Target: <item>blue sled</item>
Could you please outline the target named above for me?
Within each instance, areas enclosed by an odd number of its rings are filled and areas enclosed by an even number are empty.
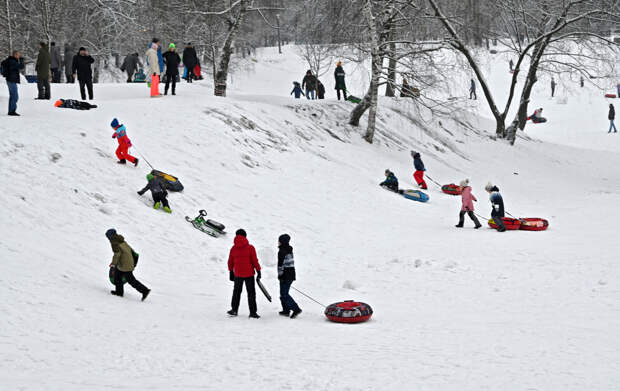
[[[425,202],[429,201],[430,197],[428,195],[421,191],[417,190],[404,190],[402,194],[405,198],[412,200],[421,202]]]

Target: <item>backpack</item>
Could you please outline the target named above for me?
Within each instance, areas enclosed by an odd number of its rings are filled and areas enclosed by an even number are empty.
[[[139,257],[139,254],[132,249],[131,252],[132,250],[132,255],[134,262],[134,269],[137,266]]]
[[[8,77],[8,59],[4,59],[0,65],[0,73],[4,78]]]

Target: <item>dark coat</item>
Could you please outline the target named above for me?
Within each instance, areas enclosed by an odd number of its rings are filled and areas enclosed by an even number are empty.
[[[142,195],[148,190],[150,190],[153,197],[156,195],[165,197],[167,194],[164,181],[158,177],[153,177],[153,179],[149,180],[146,186],[142,190],[138,191],[138,194]]]
[[[198,64],[198,60],[197,55],[195,49],[191,46],[186,46],[183,52],[182,59],[183,63],[190,71]]]
[[[608,119],[610,120],[614,120],[615,118],[615,110],[614,106],[610,104],[609,108]]]
[[[311,74],[306,74],[302,81],[302,88],[304,88],[307,90],[314,90],[316,89],[317,77]]]
[[[492,217],[504,217],[505,215],[504,205],[503,198],[499,192],[499,190],[495,185],[491,190],[490,200],[493,208],[491,214]]]
[[[318,95],[318,99],[324,99],[325,95],[325,88],[323,84],[319,81],[318,82],[318,87],[317,85]]]
[[[137,53],[133,53],[126,56],[121,66],[121,70],[126,72],[131,75],[133,75],[137,69],[138,65],[142,66],[142,64],[139,58]]]
[[[6,75],[5,78],[7,82],[12,83],[20,83],[20,75],[19,71],[24,68],[24,63],[21,57],[18,61],[15,57],[11,56],[2,62],[3,66],[7,69],[4,71]]]
[[[278,255],[278,279],[285,281],[296,281],[296,274],[294,262],[293,249],[289,244],[281,244],[279,248]]]
[[[84,81],[88,81],[92,80],[92,70],[91,66],[94,62],[93,57],[89,55],[85,56],[78,54],[73,58],[72,71],[73,69],[73,74],[77,74],[78,79]]]
[[[418,171],[425,171],[425,168],[423,163],[421,159],[421,157],[419,153],[415,153],[414,156],[414,168]]]
[[[178,75],[178,67],[181,62],[181,59],[177,52],[169,50],[163,54],[164,61],[166,65],[166,74],[170,76],[174,76]]]
[[[51,49],[51,62],[50,67],[53,69],[62,69],[62,59],[60,51],[60,48],[57,46],[52,46]]]
[[[335,80],[335,89],[338,90],[346,90],[345,79],[345,73],[342,67],[338,66],[335,70],[334,74]]]
[[[385,181],[381,182],[379,186],[384,186],[394,191],[398,191],[399,187],[399,185],[398,180],[394,174],[394,173],[390,172]]]
[[[65,46],[64,56],[64,60],[65,74],[68,75],[72,75],[72,71],[73,55],[73,50],[70,46]]]
[[[40,49],[38,55],[35,68],[37,74],[37,78],[45,80],[49,79],[50,73],[50,67],[51,59],[48,47],[47,45],[43,45]]]

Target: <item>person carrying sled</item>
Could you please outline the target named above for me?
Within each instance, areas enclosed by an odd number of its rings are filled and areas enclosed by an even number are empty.
[[[116,155],[119,160],[117,163],[122,164],[126,164],[126,160],[128,160],[136,166],[138,165],[139,159],[134,157],[128,153],[128,150],[132,145],[130,140],[126,134],[126,129],[124,125],[120,124],[116,118],[114,118],[111,123],[111,126],[115,131],[112,137],[117,139],[119,145],[116,151]]]
[[[295,99],[300,99],[300,97],[302,94],[305,98],[305,95],[299,83],[300,82],[294,81],[293,83],[294,87],[290,94],[291,96],[294,92]]]
[[[345,79],[345,72],[342,67],[342,62],[338,61],[334,74],[335,80],[335,88],[337,92],[337,97],[340,101],[340,90],[343,94],[343,98],[346,102],[347,98]]]
[[[287,234],[283,234],[278,239],[278,276],[280,287],[280,299],[283,310],[279,312],[279,315],[290,317],[292,319],[296,318],[302,311],[289,293],[292,284],[296,277],[295,267],[294,263],[293,248],[289,245],[291,237]]]
[[[149,44],[149,48],[146,52],[148,70],[147,74],[150,79],[151,85],[150,94],[151,98],[161,97],[159,90],[159,86],[161,70],[160,69],[158,55],[158,44],[154,42]]]
[[[533,123],[543,123],[547,121],[547,119],[543,117],[542,118],[542,114],[543,108],[537,108],[531,116],[526,119],[528,120],[532,120]]]
[[[467,213],[475,225],[475,229],[481,228],[481,225],[474,213],[474,209],[473,202],[477,200],[475,196],[471,193],[472,189],[469,185],[469,179],[464,179],[466,180],[461,181],[459,185],[461,192],[462,202],[462,206],[461,210],[459,214],[459,222],[455,227],[462,228],[464,224],[464,217]]]
[[[176,47],[174,43],[170,43],[168,51],[163,55],[166,66],[165,81],[165,90],[164,95],[167,95],[170,83],[172,83],[172,95],[176,95],[175,91],[176,87],[176,78],[179,76],[178,67],[181,62],[181,60],[176,50]]]
[[[197,55],[194,47],[193,47],[191,42],[187,42],[183,51],[182,60],[185,67],[186,77],[187,82],[191,84],[194,77],[194,69],[198,63]]]
[[[247,291],[249,309],[250,313],[249,317],[257,319],[261,317],[257,314],[256,293],[254,275],[255,269],[257,274],[256,278],[261,280],[261,269],[254,246],[250,245],[246,237],[247,235],[245,229],[237,229],[234,244],[230,251],[228,261],[229,279],[234,282],[234,286],[231,304],[231,308],[227,313],[231,316],[237,316],[244,283]]]
[[[317,79],[315,75],[312,74],[311,70],[307,70],[306,74],[303,79],[302,82],[302,88],[305,88],[305,94],[307,99],[311,99],[313,100],[315,99],[315,95]]]
[[[386,179],[382,182],[379,185],[392,191],[397,192],[399,191],[399,185],[398,180],[394,173],[392,172],[388,169],[386,169],[385,172]]]
[[[118,234],[115,229],[111,228],[105,234],[111,244],[112,250],[114,254],[110,267],[114,267],[114,278],[115,290],[111,290],[111,294],[122,297],[124,296],[123,278],[128,283],[142,295],[142,302],[146,299],[151,290],[138,281],[133,274],[136,265],[133,250],[125,241],[123,236]]]
[[[426,170],[421,158],[420,153],[411,150],[411,155],[413,159],[414,168],[416,170],[413,175],[416,182],[422,189],[427,189],[427,185],[424,179],[424,173]]]
[[[491,216],[498,228],[497,229],[498,232],[502,232],[506,231],[503,219],[505,215],[503,199],[499,191],[498,187],[489,182],[485,187],[485,189],[490,195],[490,200],[492,207]]]
[[[148,182],[146,186],[141,190],[137,192],[141,197],[147,190],[150,190],[154,203],[153,208],[158,210],[161,204],[163,204],[163,208],[166,213],[172,213],[167,199],[167,192],[165,184],[162,178],[156,177],[150,173],[145,176]]]
[[[617,133],[617,130],[614,122],[615,118],[615,110],[614,105],[610,103],[609,106],[608,118],[610,122],[610,125],[608,133],[611,133],[613,127],[614,130],[614,133]]]

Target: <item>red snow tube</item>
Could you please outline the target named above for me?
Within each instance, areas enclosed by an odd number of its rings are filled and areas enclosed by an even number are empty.
[[[368,304],[351,300],[346,300],[346,301],[334,303],[328,306],[324,312],[327,318],[331,321],[341,323],[358,323],[366,321],[372,316],[373,312],[372,308]]]
[[[441,189],[444,193],[452,195],[461,195],[462,191],[458,185],[451,183],[453,184],[447,184],[442,186]]]
[[[616,94],[609,93],[604,95],[606,96],[604,97],[609,98],[616,98]]]
[[[538,218],[520,218],[521,223],[519,227],[520,230],[531,231],[543,231],[547,229],[549,225],[548,221],[546,219]]]
[[[506,230],[519,230],[521,223],[522,222],[518,219],[504,217],[502,219],[505,226]],[[489,219],[488,223],[491,228],[497,229],[498,227],[495,223],[493,219]]]

